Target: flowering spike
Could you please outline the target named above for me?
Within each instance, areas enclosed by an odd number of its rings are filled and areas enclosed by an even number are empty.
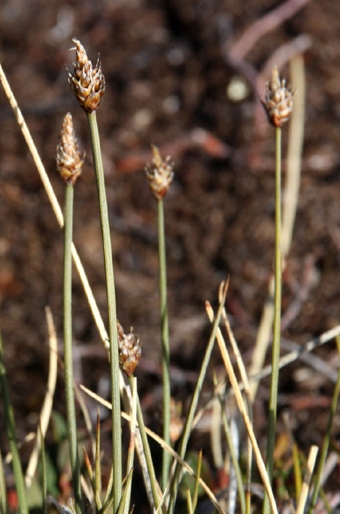
[[[82,167],[84,162],[84,155],[81,154],[74,130],[73,125],[72,115],[68,112],[64,117],[62,129],[60,133],[60,139],[56,151],[56,163],[58,171],[65,182],[74,185],[78,177],[80,176]]]
[[[267,115],[269,122],[276,127],[281,128],[285,122],[289,120],[293,107],[293,93],[290,89],[286,87],[286,82],[283,78],[281,82],[277,66],[273,67],[271,80],[266,85],[265,98],[261,101]]]
[[[74,69],[74,73],[68,72],[68,81],[80,105],[86,112],[90,113],[98,109],[103,95],[105,91],[105,79],[103,75],[99,58],[94,69],[91,62],[88,58],[85,50],[81,43],[75,38],[72,39],[76,46],[76,62],[73,63]]]
[[[134,372],[139,363],[141,356],[141,352],[140,341],[138,336],[132,332],[132,327],[129,334],[125,334],[123,328],[119,323],[118,328],[119,350],[119,363],[122,370],[129,376],[133,375]]]
[[[151,145],[153,154],[152,162],[147,164],[145,168],[146,175],[149,182],[149,185],[156,199],[159,200],[163,198],[166,194],[173,179],[174,174],[173,171],[173,164],[169,155],[163,160],[160,154],[159,150],[155,145]]]

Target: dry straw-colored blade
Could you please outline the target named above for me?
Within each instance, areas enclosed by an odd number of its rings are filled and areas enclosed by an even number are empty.
[[[26,487],[29,489],[31,484],[37,467],[41,446],[41,441],[45,436],[49,422],[52,410],[53,400],[57,378],[57,362],[58,356],[57,337],[52,315],[50,310],[47,306],[46,311],[46,316],[49,338],[49,371],[45,397],[41,411],[38,426],[40,426],[40,430],[37,430],[36,439],[26,471],[25,480]]]
[[[247,407],[242,395],[242,393],[236,376],[230,358],[223,336],[219,328],[218,329],[216,335],[217,340],[220,351],[232,388],[234,392],[238,408],[243,418],[248,435],[252,444],[256,461],[270,504],[273,513],[278,514],[276,503],[262,456],[255,436],[252,424],[247,411]],[[210,304],[207,304],[207,313],[210,320],[212,322],[214,318],[214,313]]]

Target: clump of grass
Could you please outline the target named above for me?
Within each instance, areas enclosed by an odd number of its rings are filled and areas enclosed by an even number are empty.
[[[108,320],[108,336],[72,241],[73,235],[73,206],[74,186],[80,174],[84,158],[79,149],[74,133],[71,113],[65,116],[57,153],[57,168],[65,183],[65,214],[63,218],[26,125],[1,68],[0,77],[24,135],[42,177],[60,224],[64,229],[64,348],[66,405],[70,460],[74,500],[74,508],[60,505],[55,499],[51,500],[59,512],[68,514],[74,509],[80,514],[113,512],[119,514],[126,514],[131,511],[131,493],[135,454],[139,457],[143,469],[145,485],[151,508],[154,512],[175,513],[178,502],[180,484],[185,472],[195,477],[192,491],[186,490],[186,507],[189,514],[197,511],[200,487],[209,499],[207,511],[249,514],[253,508],[251,490],[253,456],[266,493],[262,512],[278,512],[278,503],[273,484],[277,394],[279,384],[282,257],[281,211],[281,128],[292,110],[292,94],[281,79],[275,67],[267,88],[264,104],[270,122],[276,127],[276,141],[275,200],[276,204],[275,277],[273,343],[267,453],[264,461],[256,438],[252,415],[252,398],[250,380],[229,323],[225,307],[229,280],[224,281],[219,292],[217,313],[207,301],[205,310],[212,325],[210,335],[180,436],[176,452],[172,447],[170,439],[171,415],[170,348],[167,300],[164,211],[163,199],[173,178],[173,167],[169,157],[163,160],[158,149],[153,145],[153,161],[146,167],[147,177],[158,207],[160,320],[161,328],[163,384],[163,438],[145,426],[134,372],[142,355],[139,338],[132,330],[126,334],[117,319],[117,312],[111,238],[99,133],[96,114],[105,93],[105,80],[99,59],[94,67],[80,41],[74,39],[76,54],[73,72],[69,72],[69,83],[88,120],[98,192],[106,281]],[[85,290],[98,328],[108,351],[111,381],[111,402],[105,405],[112,411],[112,470],[105,491],[102,482],[100,427],[98,415],[94,437],[94,462],[84,450],[84,462],[88,478],[83,477],[78,450],[78,429],[75,404],[72,349],[72,257],[81,273]],[[222,432],[231,454],[229,474],[236,480],[230,480],[228,503],[217,498],[201,477],[203,456],[199,451],[195,471],[187,462],[189,441],[201,412],[198,407],[212,352],[216,341],[232,388],[222,392],[217,380],[213,396],[221,406],[218,424],[224,428]],[[334,391],[331,412],[316,477],[312,480],[317,449],[312,448],[307,463],[304,483],[297,486],[297,513],[303,513],[310,499],[309,512],[313,510],[320,491],[321,477],[328,451],[331,429],[340,389],[339,378]],[[19,511],[23,514],[28,513],[25,485],[15,432],[13,409],[9,398],[1,338],[0,339],[0,380],[6,418],[6,424],[19,502]],[[223,408],[227,394],[233,394],[246,431],[249,444],[245,472],[238,451],[238,438],[231,435],[236,426],[226,416]],[[153,439],[163,448],[163,462],[160,484],[156,474],[148,437]],[[130,437],[125,474],[123,474],[123,457],[121,439],[122,417],[129,421]],[[0,454],[0,504],[1,514],[10,512],[5,500],[5,483]],[[303,475],[295,454],[295,466],[297,478]],[[222,332],[221,321],[223,321],[231,352]],[[45,452],[42,444],[42,467],[46,470]],[[46,471],[41,489],[46,492]],[[236,370],[232,363],[231,351],[237,364]],[[126,410],[121,409],[121,396]]]

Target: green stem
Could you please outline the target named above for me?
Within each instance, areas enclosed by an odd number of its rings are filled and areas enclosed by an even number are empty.
[[[72,246],[73,224],[73,208],[74,190],[73,185],[67,183],[66,187],[64,237],[64,275],[63,298],[64,332],[64,355],[65,377],[66,405],[70,459],[74,492],[77,513],[82,513],[82,504],[80,474],[80,469],[77,438],[76,411],[75,407],[73,369],[72,340],[72,254],[71,250]]]
[[[161,330],[162,356],[163,393],[163,440],[170,446],[170,405],[171,395],[170,372],[169,328],[168,323],[167,294],[166,254],[165,243],[164,210],[164,204],[162,198],[158,202],[158,228],[159,262],[159,276],[160,298]],[[161,484],[164,492],[168,481],[170,462],[170,455],[164,448],[163,452],[162,471],[162,479]]]
[[[112,402],[112,464],[114,472],[113,501],[114,512],[117,512],[122,493],[122,454],[121,431],[121,411],[119,382],[120,378],[119,357],[117,324],[116,301],[113,266],[110,228],[103,167],[96,113],[93,112],[88,114],[88,118],[91,136],[92,148],[97,184],[101,222],[106,280],[109,331],[110,347],[111,400]]]
[[[163,512],[163,508],[160,507],[162,498],[161,497],[160,490],[155,473],[153,460],[152,458],[151,451],[145,428],[144,420],[139,398],[137,394],[136,402],[137,400],[137,415],[138,427],[140,434],[143,450],[148,471],[150,484],[151,488],[151,492],[154,504],[154,512]],[[132,381],[131,376],[129,380],[131,389],[132,389]]]
[[[14,414],[10,399],[9,391],[5,367],[1,332],[0,335],[0,390],[2,394],[4,404],[5,422],[7,435],[9,442],[9,446],[13,461],[13,468],[15,483],[18,499],[18,514],[28,514],[28,508],[27,504],[25,486],[16,436],[15,423]],[[0,505],[4,505],[5,497],[0,501]]]
[[[272,479],[273,471],[275,442],[277,415],[277,401],[279,377],[280,344],[281,334],[281,294],[282,272],[281,232],[281,137],[282,133],[281,128],[276,128],[276,159],[275,182],[275,278],[274,307],[273,341],[272,346],[272,369],[270,393],[267,452],[267,470],[270,481]],[[269,511],[269,503],[266,495],[264,505],[263,512],[267,514]]]

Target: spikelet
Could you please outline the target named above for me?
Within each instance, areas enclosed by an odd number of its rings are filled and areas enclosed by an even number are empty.
[[[153,158],[151,163],[148,163],[145,168],[146,175],[151,189],[153,194],[157,200],[162,199],[166,194],[169,188],[174,176],[173,169],[173,164],[169,155],[163,160],[160,154],[159,150],[156,146],[152,145]]]
[[[261,100],[263,106],[266,112],[269,122],[276,127],[280,128],[289,120],[293,107],[293,92],[286,86],[286,82],[283,78],[282,82],[280,79],[279,73],[276,66],[273,67],[271,80],[266,84],[266,88],[264,100]]]
[[[66,183],[74,185],[80,175],[84,161],[84,155],[80,151],[77,139],[74,132],[72,116],[70,113],[67,113],[64,118],[59,141],[56,151],[56,163],[57,169],[63,179]]]
[[[134,372],[139,363],[141,356],[141,350],[139,337],[133,333],[131,327],[130,333],[125,334],[122,326],[118,323],[118,333],[119,355],[119,362],[121,369],[125,372],[127,376],[131,376]]]
[[[76,46],[76,62],[73,63],[74,69],[74,73],[68,72],[68,81],[80,105],[86,112],[90,113],[98,109],[103,95],[105,91],[105,79],[103,75],[99,58],[94,69],[91,62],[88,58],[85,50],[81,43],[75,38],[72,39]]]

